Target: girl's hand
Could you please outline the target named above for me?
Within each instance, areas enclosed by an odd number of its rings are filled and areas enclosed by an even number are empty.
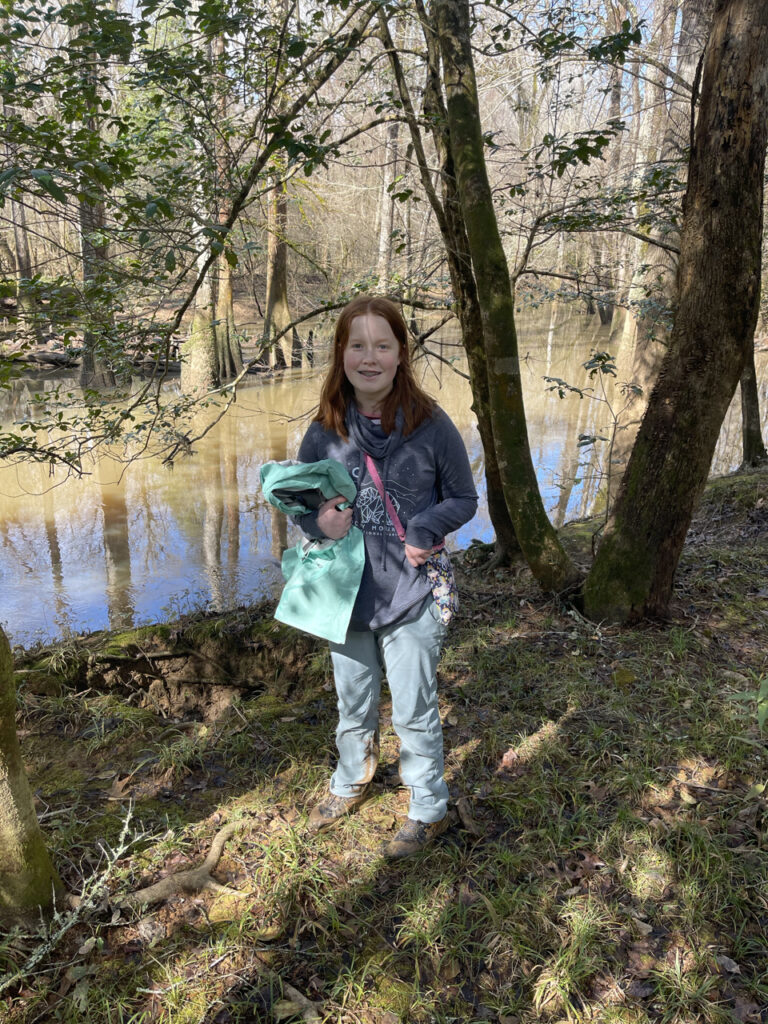
[[[320,505],[318,509],[317,523],[320,530],[330,539],[337,540],[343,538],[350,530],[353,512],[351,506],[340,511],[337,506],[343,504],[348,504],[347,499],[341,495],[337,495]]]
[[[426,561],[433,553],[432,549],[421,549],[405,543],[405,552],[406,560],[415,568],[417,568],[426,562]]]

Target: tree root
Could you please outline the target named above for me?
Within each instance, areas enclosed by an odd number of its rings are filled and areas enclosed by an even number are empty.
[[[523,562],[523,555],[519,545],[515,547],[504,546],[497,541],[493,544],[474,544],[468,551],[483,550],[487,552],[487,557],[477,565],[477,571],[484,575],[500,568],[509,568],[519,562]]]
[[[242,823],[236,822],[224,826],[214,837],[208,854],[202,864],[194,868],[168,875],[157,882],[120,898],[114,905],[121,907],[141,907],[159,902],[181,892],[188,893],[195,893],[205,890],[236,896],[243,895],[237,891],[221,884],[212,877],[212,873],[218,864],[225,844]]]

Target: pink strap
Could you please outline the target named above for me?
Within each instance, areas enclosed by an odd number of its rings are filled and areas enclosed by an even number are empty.
[[[385,505],[386,510],[401,542],[405,544],[406,533],[399,518],[392,502],[388,494],[385,490],[380,476],[373,460],[369,454],[365,452],[365,461],[370,475]],[[434,546],[433,551],[438,551],[444,547],[444,541]]]
[[[386,510],[401,542],[405,543],[405,531],[389,496],[385,490],[381,478],[375,465],[370,455],[365,452],[365,457],[366,465],[376,487],[385,505]]]

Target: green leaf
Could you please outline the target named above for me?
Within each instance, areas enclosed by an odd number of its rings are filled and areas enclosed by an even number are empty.
[[[305,40],[298,37],[294,37],[287,46],[286,53],[289,58],[302,57],[307,47],[307,43]]]
[[[30,173],[40,186],[46,192],[59,202],[63,203],[67,203],[67,195],[54,180],[50,172],[44,169],[32,169]]]
[[[169,249],[165,257],[165,266],[167,271],[172,272],[176,269],[176,258],[173,249]]]

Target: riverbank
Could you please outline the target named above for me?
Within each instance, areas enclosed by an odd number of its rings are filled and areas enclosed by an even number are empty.
[[[671,621],[627,630],[595,626],[541,596],[525,568],[481,573],[481,549],[469,549],[459,561],[464,606],[441,662],[441,704],[455,823],[428,855],[402,865],[384,864],[377,850],[406,812],[406,795],[397,785],[396,741],[383,703],[381,761],[369,802],[335,830],[318,838],[307,834],[305,810],[326,783],[333,758],[334,699],[329,662],[323,646],[272,623],[266,606],[216,617],[194,616],[120,635],[102,633],[19,658],[19,729],[43,828],[69,890],[88,894],[70,927],[30,971],[24,966],[44,939],[20,934],[0,942],[4,973],[21,975],[3,994],[7,1021],[202,1022],[309,1020],[373,1024],[463,1021],[759,1022],[768,1004],[768,849],[768,738],[758,726],[758,689],[768,689],[768,472],[712,480],[696,515],[680,567]],[[214,877],[240,893],[188,892],[128,909],[125,895],[201,863],[217,834],[226,840]],[[586,564],[594,525],[585,522],[563,531],[570,550]]]

